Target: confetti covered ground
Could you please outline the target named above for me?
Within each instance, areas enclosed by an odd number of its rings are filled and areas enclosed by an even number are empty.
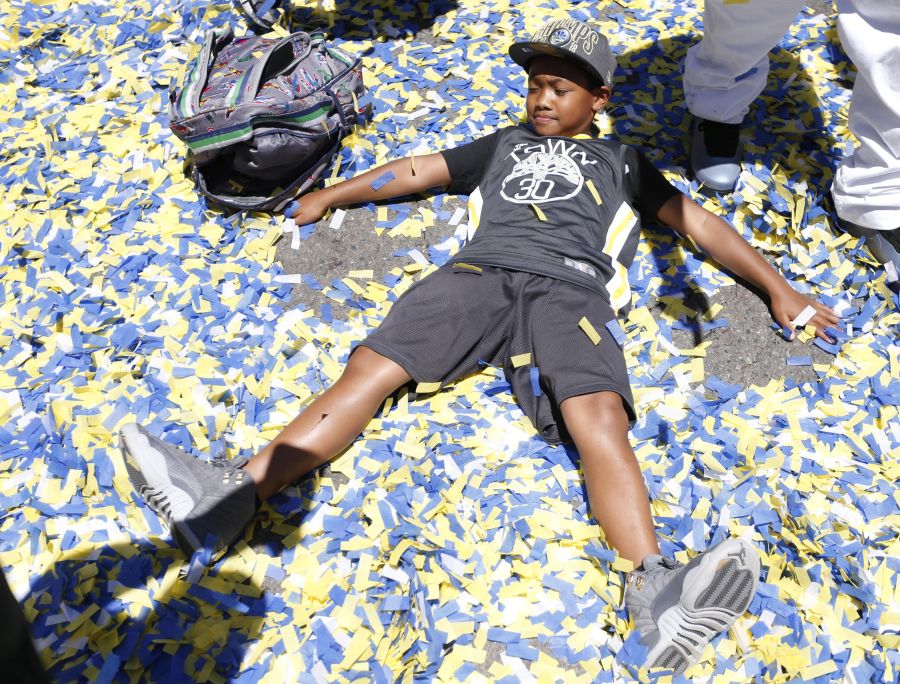
[[[587,510],[576,452],[543,444],[518,409],[501,374],[490,368],[435,396],[396,396],[335,463],[273,498],[231,553],[209,568],[180,556],[153,513],[137,502],[117,449],[119,426],[134,419],[202,459],[251,455],[338,375],[352,343],[378,324],[396,296],[453,254],[466,234],[454,198],[354,208],[349,213],[379,240],[440,233],[442,237],[389,272],[356,271],[325,285],[283,270],[274,256],[287,240],[297,249],[338,215],[300,233],[276,216],[224,214],[208,209],[183,174],[184,148],[168,131],[165,102],[204,29],[244,24],[224,0],[82,3],[59,0],[9,0],[0,7],[0,184],[0,564],[23,607],[50,675],[59,682],[634,681],[647,677],[634,664],[638,646],[620,606],[622,562],[605,545]],[[807,10],[772,54],[771,79],[745,126],[746,164],[735,195],[707,200],[683,173],[686,122],[679,68],[702,23],[695,2],[396,2],[294,2],[298,24],[327,28],[346,49],[363,54],[374,107],[373,120],[346,140],[332,177],[345,177],[412,150],[439,150],[520,119],[525,80],[505,54],[506,45],[552,16],[594,19],[604,28],[620,60],[616,94],[604,128],[646,152],[679,187],[727,218],[795,284],[840,310],[845,326],[834,346],[798,341],[788,364],[810,366],[813,380],[733,385],[704,371],[707,342],[686,346],[680,333],[728,327],[717,306],[700,311],[695,302],[735,286],[731,277],[663,229],[648,229],[631,272],[635,305],[621,326],[639,417],[631,436],[648,484],[663,551],[683,560],[730,535],[747,535],[759,550],[764,568],[758,595],[731,632],[715,640],[690,674],[700,682],[897,681],[900,616],[898,481],[900,372],[898,290],[859,242],[834,230],[828,191],[834,167],[851,143],[845,121],[853,72],[837,42],[832,18]],[[344,307],[345,318],[287,305],[298,279]]]

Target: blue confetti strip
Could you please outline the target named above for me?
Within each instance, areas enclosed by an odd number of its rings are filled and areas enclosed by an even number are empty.
[[[386,185],[395,179],[395,174],[391,171],[386,171],[375,179],[370,184],[373,190],[379,190]]]

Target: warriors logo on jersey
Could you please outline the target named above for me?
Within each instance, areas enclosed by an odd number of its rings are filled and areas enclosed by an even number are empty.
[[[564,200],[574,196],[583,188],[584,178],[578,163],[570,154],[573,147],[562,141],[551,139],[540,145],[517,146],[510,156],[516,161],[515,166],[502,182],[501,196],[508,201],[520,204],[536,204]],[[584,152],[576,153],[583,158]]]

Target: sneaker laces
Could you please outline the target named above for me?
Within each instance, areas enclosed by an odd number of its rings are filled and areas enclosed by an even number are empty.
[[[643,570],[633,570],[626,575],[623,602],[639,633],[644,634],[656,630],[657,627],[652,615],[652,603],[661,590],[668,582],[671,576],[681,565],[672,559],[658,556],[652,556],[645,560],[645,564],[652,561],[652,566]]]
[[[738,151],[740,131],[740,124],[727,124],[703,119],[698,126],[698,130],[703,133],[704,145],[709,156],[729,158],[734,157]]]
[[[241,485],[247,475],[242,467],[250,460],[246,458],[238,458],[231,460],[214,460],[209,462],[214,468],[223,471],[222,485]]]
[[[238,457],[238,458],[227,460],[221,458],[217,458],[208,462],[214,467],[222,469],[224,468],[241,469],[249,462],[249,459],[244,457]]]
[[[653,566],[648,569],[630,571],[626,577],[626,591],[631,588],[635,591],[640,592],[644,590],[645,585],[654,583],[658,576],[669,574],[681,565],[672,559],[663,557],[657,557]]]
[[[661,556],[651,556],[652,561],[652,566],[649,568],[634,570],[628,573],[627,582],[641,580],[645,581],[653,577],[661,572],[665,572],[677,569],[682,565],[673,559]]]

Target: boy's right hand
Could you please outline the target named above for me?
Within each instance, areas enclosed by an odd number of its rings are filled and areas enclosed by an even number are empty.
[[[285,207],[284,214],[285,216],[294,220],[297,225],[305,225],[314,223],[321,219],[330,206],[324,199],[321,191],[315,191],[304,195],[300,198],[292,201]]]

